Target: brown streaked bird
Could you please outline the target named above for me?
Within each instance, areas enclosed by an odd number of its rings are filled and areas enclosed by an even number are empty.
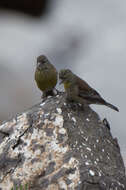
[[[72,72],[72,71],[68,69],[64,69],[59,72],[59,79],[61,79],[61,82],[59,82],[64,84],[64,88],[66,92],[67,96],[67,100],[82,104],[83,105],[98,104],[107,106],[116,111],[119,111],[119,109],[115,106],[105,101],[98,92],[88,85],[88,83],[83,80],[73,73]]]
[[[41,55],[37,57],[37,62],[35,74],[35,80],[39,89],[43,92],[42,98],[46,98],[45,97],[54,95],[54,91],[53,91],[57,83],[58,74],[56,69],[50,62],[45,55]]]

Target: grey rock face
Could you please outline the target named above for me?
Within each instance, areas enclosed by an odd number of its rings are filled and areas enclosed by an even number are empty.
[[[27,183],[29,190],[51,190],[55,189],[86,190],[126,190],[126,181],[124,164],[120,152],[120,150],[117,139],[113,139],[109,129],[100,119],[99,117],[91,108],[87,107],[83,110],[81,106],[69,105],[66,103],[64,93],[63,93],[54,97],[50,97],[43,102],[33,107],[26,112],[16,116],[16,117],[9,121],[4,122],[0,127],[0,169],[0,188],[4,190],[9,190],[13,187],[20,186],[20,185],[25,186]]]

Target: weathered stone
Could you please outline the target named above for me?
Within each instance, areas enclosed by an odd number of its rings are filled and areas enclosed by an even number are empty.
[[[35,106],[26,112],[19,115],[11,120],[4,122],[0,127],[1,140],[0,141],[0,189],[5,190],[9,190],[13,187],[28,184],[30,190],[52,190],[54,189],[59,190],[63,189],[78,190],[126,190],[126,181],[124,164],[120,152],[120,150],[117,139],[112,137],[109,128],[105,124],[91,108],[87,107],[84,109],[78,105],[71,106],[66,103],[64,93],[61,94],[54,97],[49,97],[43,102]]]

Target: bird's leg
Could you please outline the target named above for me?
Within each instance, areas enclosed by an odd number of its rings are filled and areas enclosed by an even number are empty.
[[[78,96],[74,96],[73,98],[75,99],[73,100],[79,104],[81,104],[82,111],[83,109],[84,111],[87,106],[88,108],[88,104],[86,100]]]
[[[53,90],[49,90],[47,91],[43,91],[43,93],[41,97],[41,98],[45,100],[48,96],[54,96],[54,94]]]
[[[76,102],[77,103],[82,105],[82,109],[84,110],[84,108],[88,106],[87,101],[76,95],[71,94],[73,95],[67,97],[67,101],[69,102],[73,102],[74,108],[76,104],[76,108],[77,106]],[[75,103],[74,104],[74,102],[75,102]]]
[[[43,93],[41,97],[43,103],[46,99],[48,97],[46,96],[46,92],[43,92]]]
[[[75,102],[68,99],[66,99],[66,101],[68,104],[67,103],[68,108],[69,108],[75,111],[76,109],[77,111],[78,106],[76,102],[75,104]]]
[[[55,88],[55,90],[57,94],[56,95],[63,93]]]

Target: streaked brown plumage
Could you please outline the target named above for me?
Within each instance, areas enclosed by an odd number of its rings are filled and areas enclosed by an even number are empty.
[[[73,73],[72,72],[71,70],[67,69],[65,70],[61,70],[59,73],[59,78],[61,79],[61,83],[64,83],[64,87],[67,95],[67,99],[70,101],[72,101],[83,104],[83,105],[98,104],[105,105],[115,110],[115,111],[119,111],[117,107],[105,101],[98,92],[88,85],[88,83],[83,80]]]
[[[58,76],[56,68],[50,63],[46,56],[42,55],[40,55],[37,59],[37,64],[35,74],[35,80],[39,89],[43,92],[43,96],[42,97],[44,98],[50,95],[54,95],[53,89],[54,89],[57,83],[57,80]]]

